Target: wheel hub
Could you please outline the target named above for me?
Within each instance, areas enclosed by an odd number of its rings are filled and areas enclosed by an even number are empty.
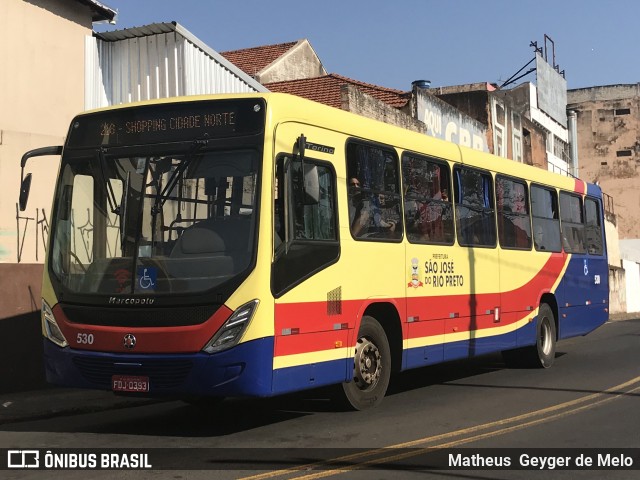
[[[362,338],[358,340],[356,347],[354,371],[354,380],[360,389],[368,389],[374,387],[380,378],[382,370],[380,351],[376,345],[366,338]]]

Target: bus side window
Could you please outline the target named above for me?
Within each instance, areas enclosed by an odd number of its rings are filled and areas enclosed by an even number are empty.
[[[410,243],[439,244],[453,244],[454,238],[453,214],[451,200],[448,194],[451,190],[450,183],[450,170],[448,164],[406,153],[402,156],[402,169],[405,198],[404,206],[407,236]]]
[[[498,176],[496,180],[497,213],[498,221],[498,229],[500,244],[503,248],[530,249],[532,244],[531,231],[531,224],[527,188],[525,182]]]
[[[335,262],[339,258],[340,250],[337,223],[335,181],[335,173],[331,165],[305,157],[305,165],[315,165],[318,170],[320,196],[317,202],[310,203],[305,201],[305,195],[302,185],[302,164],[300,159],[282,156],[277,159],[274,211],[274,261],[272,267],[272,292],[278,297],[307,278]]]
[[[454,172],[454,194],[456,205],[456,223],[458,243],[463,246],[479,246],[492,247],[496,245],[495,213],[493,195],[493,182],[490,174],[466,167],[455,167]]]
[[[563,242],[565,250],[569,253],[586,253],[584,234],[584,226],[583,217],[582,200],[579,196],[565,192],[560,192],[560,208],[562,227]]]
[[[560,252],[562,249],[560,231],[560,223],[558,211],[558,204],[557,191],[535,185],[531,185],[531,199],[533,231],[534,245],[536,250],[547,252]]]
[[[601,221],[599,204],[597,200],[589,198],[586,198],[585,203],[585,220],[586,224],[585,229],[585,235],[587,250],[590,255],[603,255],[602,226]]]
[[[347,145],[347,172],[350,228],[352,236],[358,240],[400,241],[402,237],[402,223],[400,187],[397,155],[392,148],[382,148],[376,145],[365,145],[352,142]]]

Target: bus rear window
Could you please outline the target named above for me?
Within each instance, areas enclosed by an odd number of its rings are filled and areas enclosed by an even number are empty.
[[[580,197],[566,192],[560,192],[560,206],[562,225],[563,246],[566,252],[571,253],[586,253],[584,233],[584,225],[583,218],[582,201]]]
[[[602,225],[601,222],[599,203],[595,199],[587,198],[585,201],[585,236],[588,253],[594,255],[603,255]]]

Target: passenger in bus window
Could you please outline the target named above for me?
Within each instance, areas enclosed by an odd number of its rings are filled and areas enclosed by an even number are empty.
[[[430,195],[426,192],[421,193],[421,197],[425,200],[418,203],[418,222],[417,220],[418,230],[421,235],[421,240],[427,242],[431,240],[439,240],[442,236],[442,226],[443,206],[441,202],[447,200],[446,191],[437,190],[435,194]],[[427,198],[431,195],[431,199]]]
[[[374,226],[377,232],[376,233],[386,234],[390,237],[395,237],[394,233],[398,220],[395,218],[396,214],[394,207],[388,200],[384,194],[378,194],[374,201],[373,222]]]
[[[360,182],[357,178],[353,177],[349,181],[349,218],[352,235],[357,238],[362,236],[367,233],[371,217],[368,202],[364,201]]]

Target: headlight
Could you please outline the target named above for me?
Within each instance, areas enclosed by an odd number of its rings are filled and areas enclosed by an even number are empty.
[[[259,303],[257,299],[249,302],[238,308],[229,318],[216,333],[202,350],[207,353],[213,353],[228,349],[237,344],[250,322]]]
[[[69,345],[57,324],[52,310],[44,300],[42,302],[41,319],[47,338],[60,347],[65,347]]]

